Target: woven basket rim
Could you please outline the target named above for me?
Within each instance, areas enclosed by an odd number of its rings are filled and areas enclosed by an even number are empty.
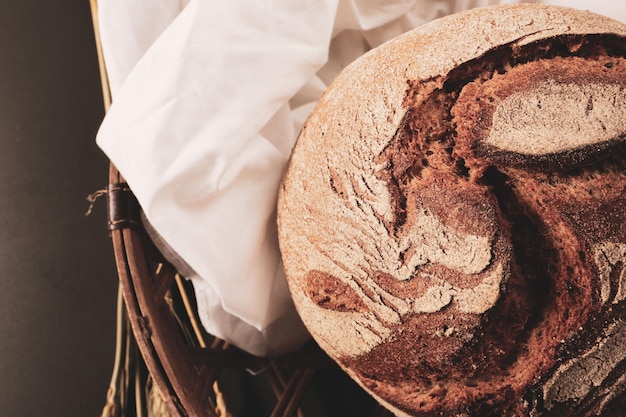
[[[186,309],[184,320],[195,335],[193,341],[185,340],[181,327],[181,317],[174,317],[168,297],[172,297],[172,291],[183,293],[185,297],[194,296],[180,286],[183,279],[173,266],[165,261],[140,225],[140,220],[129,218],[120,228],[120,212],[124,211],[131,216],[140,211],[129,187],[120,187],[124,182],[116,168],[111,163],[109,183],[109,189],[117,189],[129,194],[124,199],[113,198],[113,192],[108,193],[109,213],[116,213],[116,219],[110,220],[111,234],[118,272],[130,323],[140,351],[151,375],[166,401],[173,416],[193,415],[200,416],[209,415],[214,404],[206,402],[213,397],[212,386],[222,369],[228,368],[258,370],[273,369],[275,373],[282,369],[289,369],[292,375],[282,374],[273,377],[277,380],[282,380],[274,390],[281,392],[277,401],[296,401],[306,386],[306,381],[316,369],[336,367],[335,363],[313,342],[296,352],[276,357],[257,357],[228,344],[221,340],[204,332],[197,324],[199,320],[195,308]],[[124,208],[113,207],[121,201]],[[299,386],[297,397],[295,390]]]
[[[298,351],[277,357],[262,358],[247,353],[204,331],[193,303],[193,288],[161,254],[146,233],[141,220],[141,208],[122,175],[111,161],[109,165],[108,182],[106,190],[109,231],[126,315],[142,358],[172,417],[217,417],[223,414],[216,405],[214,386],[221,370],[228,368],[262,370],[276,397],[276,403],[271,417],[292,416],[298,411],[300,400],[316,369],[339,369],[338,365],[333,361],[312,341]],[[98,56],[105,113],[111,105],[111,97],[102,50],[97,13],[99,0],[90,0],[96,45]],[[371,416],[391,415],[381,406],[376,406]]]

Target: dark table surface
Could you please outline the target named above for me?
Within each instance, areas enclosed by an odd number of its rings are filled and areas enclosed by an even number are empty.
[[[97,202],[92,216],[84,216],[88,206],[85,196],[106,186],[108,161],[95,144],[94,138],[103,115],[103,107],[92,24],[88,0],[62,0],[51,2],[30,0],[0,1],[0,416],[99,416],[104,403],[114,358],[114,334],[117,281],[112,250],[106,227],[106,210],[104,200]]]

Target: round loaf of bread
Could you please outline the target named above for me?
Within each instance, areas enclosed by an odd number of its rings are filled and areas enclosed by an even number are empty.
[[[298,311],[316,341],[357,383],[398,416],[618,416],[626,405],[626,152],[626,26],[609,18],[573,9],[527,4],[475,9],[436,20],[374,49],[347,67],[322,96],[298,138],[280,190],[278,206],[279,239],[289,286]]]

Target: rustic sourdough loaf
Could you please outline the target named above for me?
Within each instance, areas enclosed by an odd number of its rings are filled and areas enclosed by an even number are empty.
[[[348,66],[326,91],[301,132],[284,177],[278,204],[280,246],[292,295],[302,319],[319,345],[363,388],[399,416],[564,416],[617,415],[626,403],[626,209],[626,26],[609,18],[571,9],[528,4],[475,9],[434,21],[377,48]]]

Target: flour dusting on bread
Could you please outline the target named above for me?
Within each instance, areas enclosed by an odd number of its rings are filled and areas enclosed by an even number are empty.
[[[566,8],[527,4],[475,9],[432,22],[375,49],[346,68],[330,86],[307,121],[295,146],[279,195],[279,238],[289,284],[298,312],[320,346],[360,385],[398,416],[456,415],[583,416],[613,412],[626,393],[626,359],[622,347],[626,331],[626,116],[626,25],[601,16]]]

